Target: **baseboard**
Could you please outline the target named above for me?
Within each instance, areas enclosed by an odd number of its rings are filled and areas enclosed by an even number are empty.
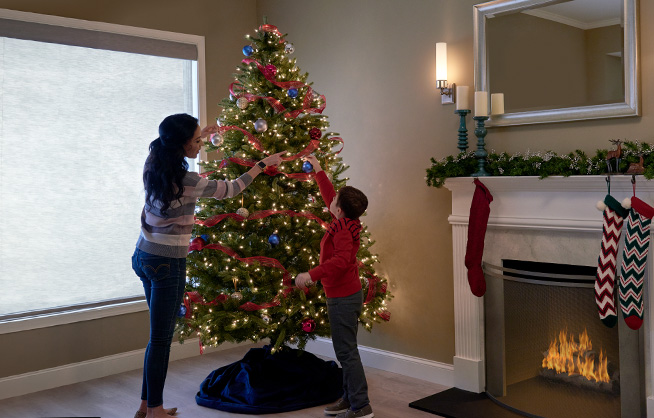
[[[105,357],[19,375],[11,376],[0,379],[0,399],[4,399],[36,392],[125,372],[142,368],[145,349],[141,349]],[[171,345],[170,361],[193,357],[200,356],[198,339],[188,339],[183,345],[176,341]],[[215,352],[240,346],[248,346],[253,344],[248,342],[239,344],[231,343],[226,343],[214,348],[205,348],[205,353]]]
[[[439,384],[450,387],[454,386],[454,367],[453,365],[373,348],[364,346],[359,346],[359,352],[364,366],[370,367],[415,378],[426,381]],[[335,357],[331,339],[323,338],[320,337],[315,340],[307,342],[306,350],[312,353],[331,358]]]

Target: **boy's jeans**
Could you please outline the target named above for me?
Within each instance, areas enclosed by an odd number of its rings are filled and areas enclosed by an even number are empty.
[[[177,315],[181,306],[186,280],[186,258],[172,258],[153,255],[145,252],[137,248],[132,257],[132,268],[142,281],[146,299],[150,312],[150,337],[145,354],[142,392],[141,399],[146,400],[149,409],[163,404],[163,391],[169,360],[170,349]]]
[[[352,410],[358,410],[369,404],[367,383],[357,346],[358,319],[362,309],[362,290],[354,294],[346,297],[327,298],[327,304],[332,338],[335,354],[343,369],[343,387],[344,391],[343,398],[349,402]]]

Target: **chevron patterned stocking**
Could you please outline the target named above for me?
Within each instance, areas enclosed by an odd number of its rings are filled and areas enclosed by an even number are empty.
[[[650,238],[650,226],[654,211],[652,207],[636,197],[632,197],[630,202],[631,208],[629,215],[623,251],[619,289],[619,296],[620,306],[627,324],[631,328],[635,330],[639,329],[643,321],[643,281]]]
[[[603,235],[601,245],[601,250],[598,260],[598,265],[595,283],[595,296],[601,321],[608,327],[613,327],[617,322],[617,316],[614,292],[617,250],[623,224],[623,219],[629,212],[621,206],[619,202],[609,195],[605,197],[602,207],[603,209]]]

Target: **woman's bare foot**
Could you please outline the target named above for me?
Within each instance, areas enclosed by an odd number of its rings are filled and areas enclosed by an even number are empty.
[[[142,400],[141,404],[138,410],[138,411],[144,413],[142,414],[146,414],[142,416],[147,416],[147,412],[148,410],[147,405],[147,401],[143,400]],[[164,409],[166,415],[171,416],[176,414],[177,408],[175,407],[176,408]]]
[[[146,418],[170,418],[170,416],[167,412],[163,407],[162,405],[154,408],[147,408],[147,413]]]

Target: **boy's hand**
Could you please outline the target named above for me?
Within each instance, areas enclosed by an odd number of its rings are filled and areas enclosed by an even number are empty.
[[[305,291],[309,288],[307,287],[313,286],[314,282],[313,282],[309,273],[307,272],[303,272],[305,273],[301,273],[296,276],[295,281],[296,286]]]
[[[322,168],[316,156],[312,154],[306,155],[308,156],[303,157],[303,160],[308,161],[312,165],[315,172],[317,173],[322,170]]]

